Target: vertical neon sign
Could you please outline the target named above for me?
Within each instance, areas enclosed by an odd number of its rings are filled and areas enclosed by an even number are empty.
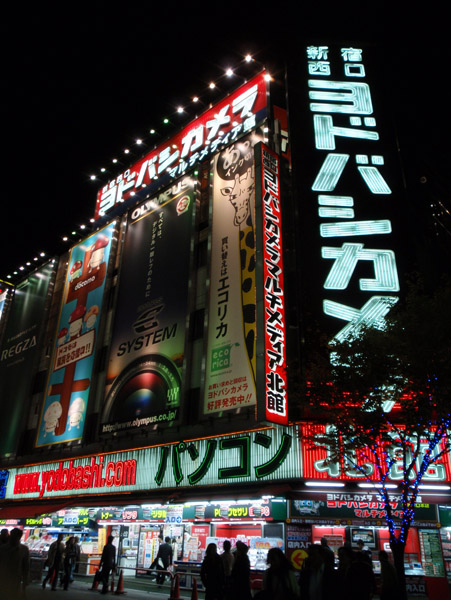
[[[346,323],[333,337],[341,341],[357,332],[362,325],[382,328],[384,318],[398,299],[399,283],[395,252],[386,246],[392,244],[392,222],[388,218],[361,218],[361,212],[367,214],[377,198],[377,216],[386,209],[388,215],[392,191],[384,173],[385,157],[381,152],[382,144],[374,111],[370,87],[367,81],[362,49],[342,47],[339,53],[330,50],[328,46],[309,46],[306,50],[308,75],[309,105],[313,120],[315,150],[323,155],[321,166],[313,179],[311,190],[317,195],[320,235],[323,240],[321,256],[330,266],[324,282],[323,314]],[[363,304],[358,308],[348,305],[347,290],[353,277],[358,279],[360,292],[366,295]],[[326,295],[332,292],[336,296],[342,292],[343,301],[332,300]],[[371,277],[362,277],[362,273],[368,273],[368,265],[375,274]],[[336,73],[341,79],[335,79]]]
[[[282,250],[282,230],[280,201],[279,160],[277,155],[263,145],[261,146],[262,180],[263,245],[264,326],[265,330],[265,404],[266,420],[283,425],[288,423],[288,416],[286,386],[286,364],[285,309]]]

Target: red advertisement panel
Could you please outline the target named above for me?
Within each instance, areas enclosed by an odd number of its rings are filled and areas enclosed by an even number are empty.
[[[288,423],[285,338],[285,309],[282,246],[282,233],[279,174],[279,160],[277,155],[262,144],[261,148],[262,176],[263,245],[263,262],[265,345],[265,383],[266,419],[271,422],[286,425]]]

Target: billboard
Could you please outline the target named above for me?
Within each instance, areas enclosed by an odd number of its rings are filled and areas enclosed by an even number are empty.
[[[96,337],[99,325],[106,279],[115,227],[113,222],[84,240],[72,248],[66,278],[52,358],[37,436],[36,446],[55,444],[72,440],[81,439],[85,422],[96,347]]]
[[[309,322],[317,321],[321,330],[327,332],[329,339],[343,340],[363,326],[379,326],[393,305],[398,301],[401,288],[398,273],[404,270],[400,262],[408,257],[406,234],[402,184],[393,132],[384,103],[389,96],[382,98],[381,88],[384,81],[377,81],[379,58],[373,49],[323,44],[306,46],[289,69],[289,109],[291,130],[303,131],[303,135],[292,138],[293,167],[296,179],[300,228],[303,234],[299,236],[302,278],[308,285],[309,293],[304,295],[305,309],[309,314]]]
[[[116,214],[118,207],[122,211],[126,202],[142,189],[153,184],[158,188],[183,175],[195,166],[208,159],[220,150],[252,130],[267,117],[267,85],[264,71],[244,84],[231,94],[205,112],[176,134],[150,152],[99,190],[96,203],[95,218]]]
[[[256,402],[256,383],[257,373],[256,348],[257,338],[256,315],[256,258],[255,235],[255,183],[254,146],[259,140],[258,135],[254,133],[231,145],[216,155],[212,163],[212,216],[210,262],[210,285],[208,307],[208,329],[207,333],[204,396],[204,415],[253,406]]]
[[[193,235],[195,195],[195,182],[189,177],[184,177],[164,192],[133,209],[129,215],[120,271],[117,303],[109,356],[101,431],[107,433],[164,422],[169,423],[178,419],[182,391],[181,386],[185,357],[186,328],[189,309],[189,288]]]
[[[45,321],[45,309],[55,274],[55,266],[52,260],[32,273],[16,287],[14,296],[9,311],[4,334],[0,348],[0,395],[2,410],[2,418],[0,422],[0,454],[7,454],[16,452],[21,429],[26,423],[24,417],[27,413],[28,405],[36,360]],[[25,372],[31,375],[27,377],[22,376]]]

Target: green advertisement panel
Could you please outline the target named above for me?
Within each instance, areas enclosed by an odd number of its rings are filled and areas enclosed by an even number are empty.
[[[260,139],[255,133],[233,144],[215,156],[212,167],[212,219],[210,265],[210,280],[204,397],[204,415],[253,406],[256,402],[256,350],[257,338],[256,315],[255,177],[254,158],[254,146]]]
[[[49,262],[31,274],[17,286],[10,309],[0,350],[0,401],[2,409],[2,418],[0,422],[0,455],[12,453],[16,451],[21,429],[26,425],[27,405],[29,399],[34,370],[45,320],[44,313],[50,287],[55,275],[55,266],[53,262]],[[31,374],[28,378],[23,376],[24,372]]]
[[[108,364],[104,407],[101,424],[101,433],[107,433],[147,426],[158,423],[169,423],[178,420],[182,389],[182,373],[184,365],[191,254],[193,242],[193,226],[195,195],[195,182],[189,177],[185,177],[164,192],[142,204],[130,212],[122,257],[118,295]]]

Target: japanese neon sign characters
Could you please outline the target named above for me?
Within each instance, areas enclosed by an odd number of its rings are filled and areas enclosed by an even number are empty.
[[[399,254],[395,249],[403,249],[403,260],[406,253],[402,238],[402,221],[399,217],[401,199],[399,170],[391,129],[377,94],[378,89],[371,74],[375,71],[370,50],[360,48],[312,45],[304,49],[303,75],[297,74],[297,85],[304,85],[301,107],[292,105],[290,113],[307,134],[300,140],[292,140],[302,146],[301,164],[293,165],[299,169],[299,199],[302,222],[307,224],[303,230],[304,269],[309,285],[316,287],[308,311],[320,313],[312,304],[321,298],[321,323],[331,337],[340,341],[353,334],[363,325],[380,327],[392,306],[398,301],[400,289],[397,261]],[[315,237],[306,228],[316,222]],[[303,114],[292,115],[295,108]]]
[[[300,465],[300,448],[295,432],[284,428],[248,432],[198,440],[188,440],[160,446],[31,465],[10,469],[4,472],[5,498],[11,499],[42,498],[137,491],[153,489],[172,489],[176,487],[189,487],[251,482],[284,480],[298,477]]]
[[[222,148],[234,142],[244,134],[254,129],[266,116],[266,82],[263,71],[212,108],[208,110],[170,139],[147,154],[143,158],[106,185],[98,192],[95,215],[95,219],[113,213],[116,206],[126,201],[143,188],[154,182],[161,185],[179,177],[199,163],[211,157]]]
[[[68,267],[57,333],[37,437],[36,446],[53,444],[82,438],[88,403],[96,345],[96,340],[112,243],[115,227],[113,223],[85,239],[72,249]]]

